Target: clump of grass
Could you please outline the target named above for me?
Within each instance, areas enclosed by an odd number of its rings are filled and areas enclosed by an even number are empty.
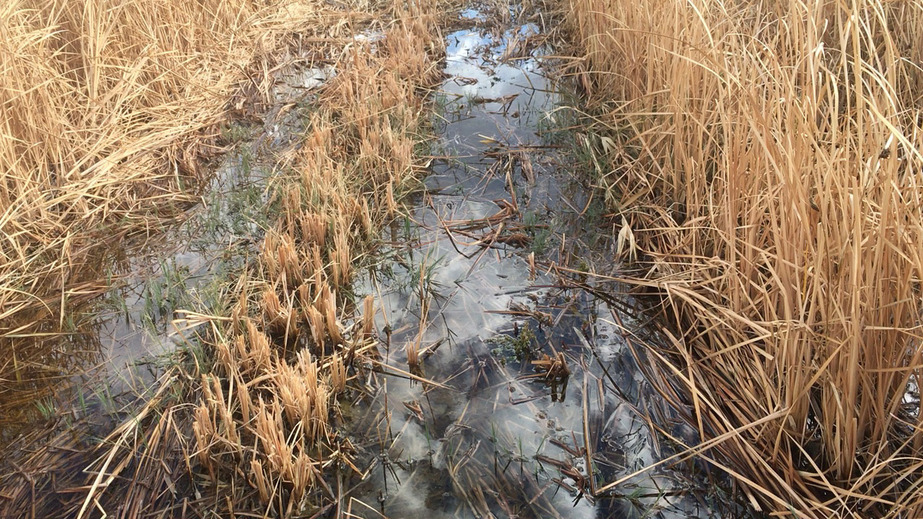
[[[171,368],[158,385],[157,393],[138,415],[115,430],[80,468],[66,480],[78,489],[68,495],[67,506],[57,506],[58,495],[36,496],[34,488],[50,488],[52,478],[11,475],[11,499],[0,504],[0,514],[25,515],[31,510],[65,510],[79,518],[89,513],[130,514],[142,510],[169,515],[231,515],[246,513],[283,517],[320,515],[345,495],[343,487],[332,487],[327,481],[344,481],[355,468],[350,460],[355,448],[333,426],[339,418],[337,399],[374,351],[374,299],[365,299],[360,317],[346,293],[360,255],[375,243],[379,226],[397,210],[397,195],[423,168],[415,154],[425,117],[423,93],[438,77],[434,53],[442,47],[434,28],[437,5],[396,2],[385,11],[339,11],[311,1],[276,12],[288,22],[317,31],[314,49],[300,51],[336,62],[337,75],[324,86],[301,144],[279,159],[278,175],[269,180],[270,205],[281,211],[268,228],[258,254],[238,280],[229,280],[222,303],[208,315],[188,311],[184,323],[209,358]],[[382,32],[381,40],[356,39],[358,26]],[[56,474],[57,467],[74,467],[74,463],[57,462],[47,474]],[[267,55],[263,67],[271,68],[273,57]],[[371,21],[384,18],[386,23],[369,26]]]
[[[291,174],[275,179],[271,191],[281,198],[281,214],[261,245],[258,263],[240,281],[228,324],[223,327],[215,344],[218,361],[216,376],[203,379],[206,396],[198,403],[194,422],[198,459],[210,476],[216,496],[226,488],[238,489],[234,509],[267,509],[284,516],[320,509],[320,504],[338,499],[343,489],[332,490],[325,481],[342,467],[352,467],[350,442],[332,426],[337,414],[337,395],[345,391],[362,358],[373,351],[374,299],[363,300],[363,316],[350,326],[345,325],[353,310],[343,294],[351,280],[357,252],[368,248],[382,222],[393,214],[392,196],[420,167],[412,152],[423,113],[419,85],[433,81],[436,69],[432,60],[432,12],[413,8],[411,13],[402,9],[378,44],[356,42],[338,66],[338,74],[323,89],[317,109],[312,113],[304,147],[287,158]]]
[[[770,509],[803,517],[865,516],[915,517],[923,514],[923,434],[918,396],[912,394],[920,379],[921,281],[923,274],[923,183],[921,179],[921,72],[923,5],[917,2],[856,1],[712,2],[570,0],[570,26],[586,57],[580,79],[605,123],[589,136],[600,181],[632,230],[645,263],[633,282],[658,294],[666,305],[671,352],[659,357],[669,365],[662,385],[712,448],[706,454],[729,471],[753,500]]]
[[[501,334],[488,338],[486,342],[497,346],[491,349],[492,354],[499,358],[501,363],[505,363],[509,360],[514,359],[519,362],[525,362],[531,359],[536,350],[536,336],[527,322],[520,328],[517,327],[514,331],[513,335]]]
[[[109,289],[104,271],[112,247],[129,236],[154,234],[195,200],[209,174],[199,161],[212,143],[214,130],[228,112],[228,101],[237,83],[245,77],[254,56],[274,47],[283,29],[304,20],[306,1],[297,12],[293,0],[275,0],[257,3],[244,0],[185,2],[174,0],[93,0],[74,2],[59,0],[11,0],[0,7],[0,25],[5,33],[0,42],[0,169],[4,174],[0,194],[0,354],[16,361],[0,363],[0,379],[24,383],[37,376],[28,368],[49,352],[41,337],[64,333],[74,306]]]

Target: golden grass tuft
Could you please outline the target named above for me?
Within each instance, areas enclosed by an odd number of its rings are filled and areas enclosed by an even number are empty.
[[[438,78],[432,52],[436,41],[431,35],[434,13],[410,8],[419,18],[411,20],[407,11],[391,22],[379,43],[353,41],[337,67],[337,73],[322,90],[318,107],[312,114],[303,147],[284,159],[292,173],[274,180],[271,189],[280,202],[281,214],[261,245],[258,262],[242,277],[230,317],[215,340],[218,373],[226,390],[219,394],[217,385],[204,393],[208,412],[195,411],[197,460],[206,465],[215,496],[227,488],[238,489],[233,507],[238,511],[249,506],[284,516],[301,514],[337,497],[327,485],[322,467],[351,466],[345,441],[332,425],[338,414],[337,395],[347,391],[347,383],[361,356],[374,349],[374,297],[364,299],[361,316],[341,295],[351,282],[358,252],[367,250],[393,206],[377,197],[384,192],[394,193],[421,169],[413,152],[419,137],[415,134],[424,122],[420,87]],[[221,447],[232,429],[223,420],[236,420],[240,451],[235,453]]]
[[[136,232],[157,216],[157,206],[188,202],[201,178],[196,162],[203,139],[194,136],[220,120],[230,89],[251,57],[255,35],[247,29],[257,12],[251,2],[186,2],[145,0],[121,1],[100,0],[78,3],[49,0],[16,0],[6,3],[0,13],[6,33],[0,44],[2,71],[0,75],[0,110],[4,139],[0,140],[0,168],[6,173],[0,189],[4,257],[0,293],[5,320],[32,306],[48,306],[47,298],[59,299],[82,275],[90,258],[89,236],[102,237],[106,233]]]
[[[661,295],[672,332],[661,386],[707,440],[720,439],[708,455],[766,508],[803,517],[918,517],[923,515],[923,431],[918,397],[908,399],[921,377],[921,298],[923,219],[921,68],[923,4],[912,2],[797,0],[758,3],[746,2],[570,0],[570,27],[585,56],[581,78],[604,123],[587,141],[609,202],[624,217],[641,257],[633,282]]]

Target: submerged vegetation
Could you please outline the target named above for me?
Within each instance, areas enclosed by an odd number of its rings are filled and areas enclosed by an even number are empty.
[[[629,281],[658,299],[666,323],[667,348],[651,347],[649,376],[698,431],[703,443],[690,450],[730,473],[754,504],[774,513],[804,517],[918,517],[923,515],[923,427],[918,388],[921,374],[921,277],[923,273],[923,204],[921,104],[923,3],[908,1],[809,1],[755,2],[570,0],[567,5],[573,38],[585,56],[578,77],[593,104],[595,121],[586,141],[608,200],[623,219],[624,235],[636,241],[638,258]]]

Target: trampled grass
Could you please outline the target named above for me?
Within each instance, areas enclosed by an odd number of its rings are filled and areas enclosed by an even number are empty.
[[[190,69],[186,77],[167,67],[146,77],[147,68],[138,64],[136,73],[154,83],[122,85],[132,78],[129,58],[112,58],[124,66],[100,69],[128,76],[111,78],[106,101],[148,90],[165,92],[147,105],[124,109],[145,121],[127,119],[118,141],[93,145],[93,128],[84,131],[92,143],[71,152],[75,164],[93,164],[108,176],[94,176],[71,164],[82,189],[43,186],[85,211],[66,213],[49,233],[62,232],[71,240],[100,238],[95,232],[101,226],[119,224],[121,233],[137,232],[137,222],[156,222],[163,202],[179,205],[193,195],[196,178],[186,176],[179,159],[195,164],[197,133],[220,119],[228,107],[258,113],[251,105],[268,104],[274,69],[286,65],[275,53],[309,56],[312,63],[332,64],[337,72],[320,91],[300,143],[278,158],[277,174],[266,188],[272,206],[281,209],[241,278],[229,280],[213,316],[189,311],[178,325],[197,330],[192,361],[171,367],[129,419],[93,447],[77,434],[61,434],[40,445],[34,437],[22,439],[29,452],[16,452],[19,472],[5,475],[0,516],[60,515],[90,518],[104,514],[119,517],[260,514],[282,517],[312,515],[342,504],[344,488],[337,486],[358,470],[351,465],[352,445],[335,430],[340,416],[337,398],[375,356],[373,299],[353,303],[346,294],[357,263],[377,237],[380,224],[397,211],[403,184],[418,175],[426,89],[438,76],[437,58],[442,44],[434,23],[439,13],[437,3],[391,2],[331,6],[324,2],[243,3],[231,14],[231,3],[138,3],[100,6],[100,41],[137,21],[140,34],[124,46],[148,61],[161,43],[167,56]],[[81,272],[81,261],[75,256],[46,268],[44,276],[57,276],[45,296],[52,311],[72,303],[61,298],[71,285],[60,285],[61,272]],[[11,289],[25,311],[36,296]],[[120,114],[118,103],[98,111],[114,119]],[[71,16],[93,16],[97,3]],[[89,118],[104,129],[119,121]],[[177,55],[186,43],[197,45],[184,58]],[[43,249],[41,258],[63,254],[60,249]],[[47,174],[43,179],[53,183],[71,177]],[[74,38],[81,42],[91,40],[85,27]],[[34,76],[26,84],[39,91],[43,84]],[[20,139],[35,143],[42,129]],[[186,10],[191,20],[170,18]],[[40,205],[35,214],[42,217],[51,210]],[[58,150],[72,150],[74,143],[58,144]],[[36,216],[35,226],[51,224]],[[159,86],[164,77],[177,84]],[[51,2],[45,17],[57,12]],[[82,113],[72,107],[63,109],[68,114]],[[171,102],[159,109],[157,99]],[[139,176],[120,175],[121,168]],[[169,30],[171,39],[156,32]]]
[[[13,0],[0,7],[0,170],[0,357],[0,379],[23,385],[44,373],[40,360],[50,349],[40,338],[75,332],[67,325],[75,306],[108,289],[106,269],[108,251],[127,236],[157,236],[165,221],[175,218],[199,195],[208,174],[200,159],[214,150],[215,125],[228,115],[230,97],[239,82],[255,71],[254,57],[271,51],[290,25],[312,21],[310,2],[226,0],[192,2],[153,0]]]
[[[921,277],[923,273],[923,210],[921,84],[923,3],[914,2],[796,0],[773,2],[570,0],[571,33],[585,55],[580,78],[601,118],[589,139],[609,202],[625,218],[641,254],[632,282],[661,297],[672,345],[650,353],[664,361],[662,386],[711,447],[704,454],[726,469],[753,500],[769,511],[805,517],[918,517],[923,515],[923,439],[918,388],[921,371]]]

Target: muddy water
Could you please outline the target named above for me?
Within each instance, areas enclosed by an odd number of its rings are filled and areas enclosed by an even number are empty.
[[[367,377],[367,396],[345,411],[360,451],[365,479],[351,490],[347,512],[364,517],[709,517],[715,513],[702,503],[705,498],[693,466],[663,466],[632,478],[617,488],[614,497],[591,499],[594,490],[675,452],[657,440],[633,409],[648,406],[649,393],[614,322],[621,317],[607,304],[558,277],[553,264],[606,272],[613,268],[613,244],[596,230],[605,223],[601,207],[578,178],[574,160],[553,144],[567,121],[561,107],[566,91],[545,76],[540,17],[514,19],[506,26],[477,27],[503,17],[470,9],[471,27],[447,35],[446,79],[435,99],[437,135],[431,175],[407,218],[390,229],[386,262],[371,270],[359,291],[378,295],[381,311],[378,323],[385,343],[381,353],[388,368]]]

